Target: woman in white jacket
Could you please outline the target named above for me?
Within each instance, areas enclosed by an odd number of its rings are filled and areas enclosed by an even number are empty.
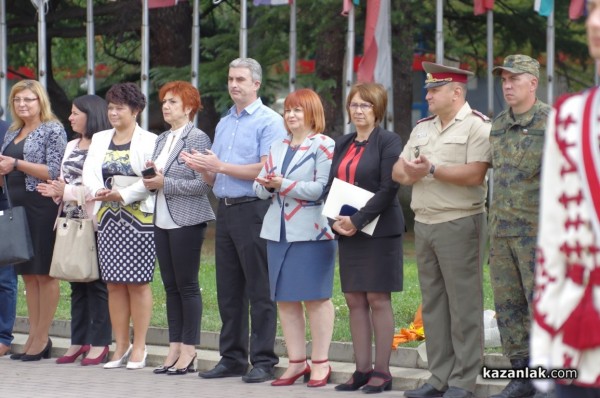
[[[53,198],[60,206],[62,215],[77,218],[84,216],[92,217],[94,202],[93,197],[83,184],[82,179],[83,168],[94,133],[111,127],[107,115],[107,104],[101,97],[94,95],[84,95],[74,99],[69,120],[72,130],[80,136],[67,144],[61,167],[60,179],[38,184],[37,189],[42,195]],[[98,365],[108,356],[108,347],[111,341],[111,328],[108,309],[108,295],[106,283],[100,280],[89,282],[71,282],[71,345],[65,354],[56,360],[57,364],[73,363],[80,356],[85,355],[81,362],[82,365]],[[82,214],[76,202],[82,195],[85,199],[86,214]]]
[[[93,210],[98,220],[98,248],[101,277],[107,284],[109,295],[109,311],[116,342],[116,347],[111,361],[103,366],[108,369],[125,366],[129,369],[140,369],[144,367],[147,354],[145,341],[152,310],[152,295],[149,283],[153,278],[155,259],[153,228],[154,196],[145,188],[140,176],[151,156],[157,136],[142,129],[136,122],[136,117],[146,106],[146,98],[133,82],[113,85],[106,95],[108,106],[108,116],[113,129],[100,132],[94,135],[84,167],[83,180],[97,201]],[[129,335],[130,318],[133,322],[134,338],[131,346]],[[119,182],[124,177],[129,177],[125,185]]]

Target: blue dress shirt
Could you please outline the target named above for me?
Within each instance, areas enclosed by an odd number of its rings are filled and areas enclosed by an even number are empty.
[[[263,104],[260,97],[237,115],[235,104],[217,125],[212,150],[220,160],[228,163],[241,165],[259,163],[262,156],[267,156],[271,145],[274,141],[279,139],[283,140],[287,135],[282,116]],[[246,196],[256,196],[253,187],[253,180],[244,180],[218,173],[215,180],[213,191],[218,198],[234,198]]]

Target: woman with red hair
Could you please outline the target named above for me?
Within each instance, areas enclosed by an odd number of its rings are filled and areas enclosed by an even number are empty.
[[[323,197],[330,170],[334,141],[322,133],[325,127],[324,111],[319,97],[313,90],[301,89],[287,95],[284,104],[284,121],[289,134],[283,141],[273,143],[266,162],[253,185],[258,197],[271,200],[271,204],[265,216],[261,233],[261,237],[267,240],[268,263],[271,298],[277,303],[289,360],[289,367],[280,378],[272,382],[273,387],[290,385],[303,375],[306,381],[310,375],[309,387],[320,387],[326,384],[332,371],[327,358],[333,331],[334,309],[331,301],[336,247],[336,243],[326,217],[322,215]],[[304,307],[308,314],[312,339],[311,367],[307,364],[306,349]]]
[[[156,193],[156,202],[154,222],[154,238],[161,276],[166,293],[167,316],[169,328],[169,351],[164,364],[154,370],[154,374],[182,375],[195,371],[196,347],[200,339],[200,324],[202,313],[202,300],[198,280],[201,250],[208,222],[215,219],[207,195],[211,188],[202,178],[200,173],[189,168],[180,159],[181,153],[203,152],[212,146],[207,135],[195,127],[192,121],[196,113],[202,109],[200,94],[192,84],[182,81],[173,81],[164,85],[159,92],[164,120],[172,127],[157,138],[151,161],[147,164],[154,172],[154,176],[147,175],[144,179],[145,186]]]

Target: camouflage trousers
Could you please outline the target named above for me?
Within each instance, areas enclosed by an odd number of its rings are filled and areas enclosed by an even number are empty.
[[[495,304],[497,321],[500,333],[504,355],[511,359],[529,358],[529,338],[531,323],[535,260],[536,236],[512,237],[496,237],[492,236],[490,252],[490,272]]]

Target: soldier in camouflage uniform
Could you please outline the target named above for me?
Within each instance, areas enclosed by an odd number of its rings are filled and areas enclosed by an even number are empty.
[[[491,238],[490,265],[491,282],[494,294],[497,317],[504,355],[510,359],[512,367],[518,369],[529,365],[529,337],[534,281],[535,252],[538,223],[541,160],[547,119],[551,107],[535,98],[539,75],[539,62],[525,55],[511,55],[506,57],[502,66],[494,68],[494,72],[501,76],[503,94],[509,108],[500,113],[493,122],[490,140],[492,150],[493,186],[490,213],[490,234]],[[535,390],[530,380],[515,379],[511,381],[503,391],[491,398],[528,398],[535,396]]]

